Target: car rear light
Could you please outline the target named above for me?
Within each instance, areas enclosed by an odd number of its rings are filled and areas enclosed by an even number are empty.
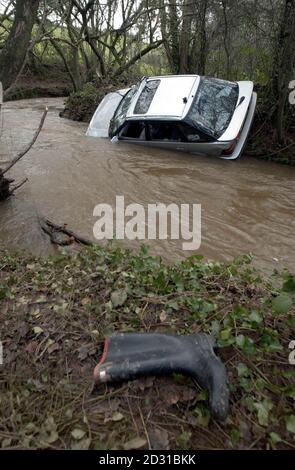
[[[222,155],[228,155],[232,154],[235,149],[236,146],[238,142],[240,137],[240,132],[237,137],[232,143],[229,148],[222,151]]]
[[[237,144],[238,140],[237,139],[233,141],[233,142],[228,149],[222,151],[222,155],[228,155],[232,154]]]

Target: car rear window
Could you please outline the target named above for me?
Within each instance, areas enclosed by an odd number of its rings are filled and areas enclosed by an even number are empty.
[[[134,114],[146,114],[148,111],[160,83],[160,80],[151,80],[146,83],[146,84],[138,99],[138,100],[134,109]]]
[[[211,78],[201,78],[201,81],[198,90],[186,119],[192,125],[208,135],[217,139],[225,132],[230,122],[236,106],[237,104],[239,93],[239,88],[237,83]]]

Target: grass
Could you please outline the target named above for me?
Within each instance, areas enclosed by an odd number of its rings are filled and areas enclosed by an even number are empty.
[[[295,448],[295,418],[294,409],[295,387],[295,369],[288,362],[290,340],[295,339],[294,305],[295,293],[295,280],[288,272],[274,274],[270,280],[264,281],[251,265],[251,256],[240,257],[229,264],[205,262],[199,257],[193,257],[172,266],[165,265],[160,258],[150,256],[144,247],[138,255],[111,244],[108,248],[90,248],[75,254],[64,253],[53,258],[37,258],[0,252],[0,322],[5,364],[0,367],[0,447],[10,449],[64,448],[85,449],[128,449],[132,448],[211,449],[237,448],[246,449]],[[219,354],[227,367],[230,386],[230,414],[224,424],[212,420],[207,404],[207,394],[188,378],[177,375],[166,378],[148,378],[112,386],[92,387],[92,372],[100,356],[103,337],[115,331],[162,331],[186,334],[204,331],[215,335],[220,347]]]

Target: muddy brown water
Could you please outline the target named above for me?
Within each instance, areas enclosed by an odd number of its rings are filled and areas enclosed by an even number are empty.
[[[49,105],[49,112],[44,128],[38,141],[28,155],[10,172],[17,181],[28,176],[29,182],[17,192],[16,196],[0,205],[0,248],[21,248],[38,255],[52,253],[54,249],[40,229],[38,221],[38,213],[60,224],[67,223],[68,227],[91,239],[95,220],[93,216],[94,206],[101,203],[115,204],[116,194],[125,196],[126,204],[133,202],[145,205],[152,203],[193,203],[202,205],[202,244],[197,253],[210,259],[229,260],[236,255],[253,252],[255,264],[263,271],[271,272],[274,267],[286,267],[294,272],[295,252],[294,248],[295,218],[295,168],[256,160],[244,157],[234,163],[210,158],[202,158],[174,152],[146,148],[123,143],[113,144],[107,140],[101,140],[85,137],[86,125],[59,118],[59,112],[63,106],[63,99],[28,100],[6,103],[3,112],[0,139],[0,167],[30,140],[36,128],[45,105]],[[161,255],[168,261],[180,260],[193,253],[182,249],[182,241],[168,240],[149,241],[151,253]],[[119,243],[137,249],[141,242],[128,240]]]

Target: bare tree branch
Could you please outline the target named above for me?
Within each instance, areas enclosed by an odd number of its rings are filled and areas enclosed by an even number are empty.
[[[5,169],[1,172],[1,176],[4,176],[18,161],[26,155],[33,146],[35,143],[42,129],[48,112],[48,108],[46,107],[43,114],[38,128],[34,135],[33,139],[31,141],[24,150],[17,155]]]

